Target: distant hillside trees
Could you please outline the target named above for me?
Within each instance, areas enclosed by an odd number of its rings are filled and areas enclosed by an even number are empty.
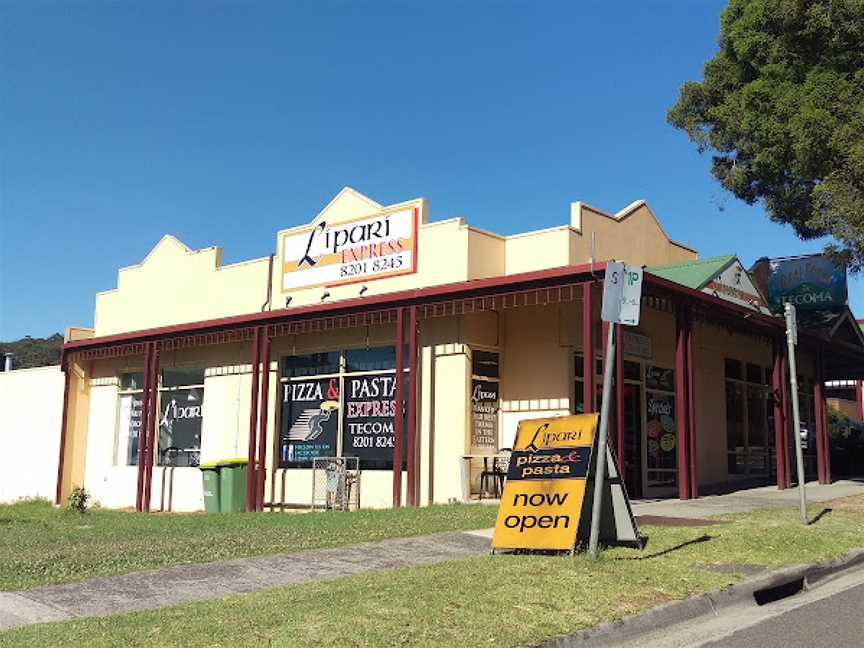
[[[63,336],[58,333],[46,338],[34,338],[28,336],[19,340],[8,342],[0,342],[0,354],[13,353],[15,357],[13,364],[13,369],[20,369],[59,364],[61,347],[63,343]],[[0,370],[2,370],[4,358],[0,355]]]

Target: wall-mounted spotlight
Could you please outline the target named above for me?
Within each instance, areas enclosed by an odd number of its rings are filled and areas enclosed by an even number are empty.
[[[365,285],[364,285],[360,288],[359,293],[359,295],[362,296],[368,291],[368,287]]]
[[[287,308],[290,304],[292,300],[292,296],[287,296],[285,302],[285,307]]]
[[[325,291],[320,298],[322,302],[330,296],[330,292],[329,291]]]

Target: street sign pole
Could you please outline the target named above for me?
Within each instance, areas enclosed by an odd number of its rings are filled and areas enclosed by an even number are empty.
[[[606,472],[606,451],[608,436],[608,421],[609,415],[612,375],[614,367],[615,349],[615,331],[616,323],[613,321],[608,323],[608,331],[604,361],[603,384],[600,420],[599,424],[596,467],[593,498],[592,514],[589,541],[589,551],[591,555],[596,556],[598,552],[603,488]]]
[[[596,556],[598,551],[604,483],[605,485],[610,403],[612,388],[612,378],[615,361],[615,341],[616,325],[626,325],[635,326],[639,324],[643,273],[642,268],[627,266],[623,263],[610,261],[606,265],[601,313],[601,319],[608,323],[608,334],[604,359],[603,386],[598,437],[592,512],[588,550],[591,555]]]
[[[784,309],[787,329],[788,362],[789,366],[793,414],[796,461],[800,507],[800,520],[802,524],[807,525],[805,482],[802,443],[800,431],[800,417],[797,374],[795,348],[797,341],[797,323],[795,306],[787,302]]]

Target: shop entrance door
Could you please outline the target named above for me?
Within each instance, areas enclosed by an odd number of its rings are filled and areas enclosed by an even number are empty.
[[[624,387],[623,418],[624,456],[618,460],[622,462],[627,492],[631,498],[641,498],[643,493],[642,448],[643,427],[642,386],[638,384],[625,382]]]
[[[678,476],[677,457],[678,431],[675,419],[675,398],[674,394],[646,389],[645,408],[645,474],[645,497],[669,497],[677,494],[677,480]]]

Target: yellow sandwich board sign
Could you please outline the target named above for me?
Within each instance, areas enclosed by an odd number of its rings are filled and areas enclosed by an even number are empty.
[[[522,421],[519,425],[497,518],[492,545],[493,549],[520,549],[573,550],[578,542],[586,537],[590,522],[591,497],[586,497],[586,491],[593,493],[593,481],[587,479],[594,471],[598,414],[590,414]],[[610,454],[608,458],[608,477],[605,481],[603,507],[609,505],[612,510],[603,519],[608,520],[603,539],[628,543],[641,544],[623,487],[619,479],[614,459]]]

